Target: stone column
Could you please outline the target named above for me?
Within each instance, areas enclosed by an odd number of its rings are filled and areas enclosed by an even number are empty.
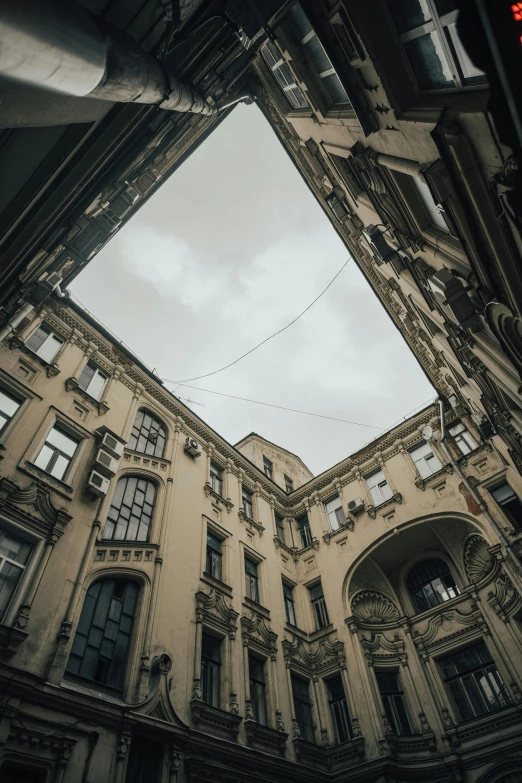
[[[285,660],[287,683],[288,690],[289,696],[291,719],[292,727],[292,738],[295,739],[300,737],[300,731],[298,723],[296,718],[291,677],[290,660]]]
[[[23,630],[26,628],[29,618],[31,607],[55,545],[58,539],[57,533],[51,532],[47,538],[38,563],[32,576],[25,595],[24,600],[18,611],[18,615],[15,621],[14,626]]]
[[[243,636],[243,660],[244,678],[245,700],[245,720],[254,719],[254,714],[251,700],[249,670],[249,655],[248,640]]]
[[[128,759],[128,754],[132,738],[130,731],[122,731],[118,738],[118,744],[113,779],[112,783],[124,783]]]
[[[429,698],[432,711],[438,723],[438,730],[442,735],[445,731],[445,727],[441,717],[441,709],[440,704],[434,695],[430,681],[426,670],[425,663],[421,663],[419,652],[413,642],[411,635],[411,630],[406,619],[405,619],[403,626],[405,645],[409,654],[417,661],[417,667],[419,678],[421,679]]]
[[[234,661],[234,644],[236,636],[235,629],[228,632],[228,659],[227,663],[228,673],[227,677],[230,697],[229,700],[229,710],[232,714],[239,715],[239,705],[237,695]]]
[[[226,465],[223,476],[223,492],[225,499],[231,503],[230,493],[232,485],[233,467],[234,467],[232,462],[229,458],[226,462]],[[228,507],[227,511],[230,511],[230,507]]]
[[[357,711],[355,701],[352,690],[346,662],[346,659],[340,662],[342,679],[352,726],[353,736],[356,737],[361,736],[361,732],[357,715]]]
[[[267,669],[271,701],[275,716],[275,727],[279,732],[284,732],[285,728],[280,707],[280,703],[277,672],[277,658],[276,653],[274,650],[267,661]]]
[[[354,657],[366,704],[361,706],[363,715],[365,711],[369,718],[371,727],[376,742],[381,737],[382,731],[381,724],[376,709],[381,700],[376,701],[373,692],[368,670],[359,639],[357,626],[355,621],[352,620],[347,623],[351,633],[350,635]]]
[[[214,449],[212,443],[208,442],[205,447],[206,455],[206,480],[205,478],[206,483],[210,482],[210,470],[212,458],[212,454]]]
[[[179,771],[182,759],[182,756],[178,748],[174,744],[168,748],[169,757],[168,768],[169,772],[169,776],[168,783],[177,783]]]
[[[317,717],[317,721],[321,739],[321,745],[328,749],[329,745],[328,731],[326,727],[323,723],[323,715],[326,714],[324,707],[324,703],[320,687],[319,679],[316,673],[314,671],[312,678],[313,698],[315,710]]]
[[[196,613],[196,626],[195,641],[194,658],[193,681],[192,699],[200,700],[202,699],[201,678],[201,662],[202,640],[203,611],[197,608]]]

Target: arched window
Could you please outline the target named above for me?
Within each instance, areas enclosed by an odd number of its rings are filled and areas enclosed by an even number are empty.
[[[87,592],[66,669],[68,673],[120,690],[123,686],[126,664],[139,588],[137,582],[121,579],[109,578],[93,583]]]
[[[156,489],[154,483],[145,479],[134,476],[126,476],[119,479],[114,494],[103,533],[103,538],[119,540],[146,541],[148,537],[148,533],[152,516]]]
[[[128,444],[128,448],[147,455],[159,458],[163,457],[166,435],[166,430],[163,424],[155,416],[145,409],[140,409],[137,414]]]
[[[407,586],[413,601],[418,612],[423,612],[458,595],[459,591],[446,563],[439,559],[430,559],[417,564],[409,573],[407,580]]]

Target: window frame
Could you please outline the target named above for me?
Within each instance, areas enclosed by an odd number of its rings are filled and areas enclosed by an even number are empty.
[[[160,485],[156,478],[149,475],[129,470],[128,472],[120,473],[114,485],[110,504],[107,510],[105,522],[102,533],[102,541],[109,542],[114,542],[115,545],[126,544],[143,544],[151,542],[151,533],[154,523],[155,511],[158,506],[158,498]],[[127,534],[135,505],[135,499],[137,491],[144,492],[138,486],[139,481],[143,481],[152,486],[154,491],[152,502],[147,501],[147,505],[151,505],[151,511],[147,527],[147,533],[145,538],[127,538]],[[117,529],[128,488],[129,480],[136,479],[136,484],[134,489],[132,503],[127,521],[126,534],[124,538],[115,538],[114,535]],[[118,517],[114,520],[109,520],[109,515],[113,507],[115,496],[118,490],[118,487],[123,480],[127,482],[122,493],[120,505],[118,511]],[[105,536],[108,524],[114,525],[113,535],[110,537]],[[140,516],[136,531],[136,535],[138,534],[142,523],[142,517]],[[145,491],[148,492],[148,486]],[[143,505],[141,509],[143,512]]]
[[[32,464],[37,470],[41,471],[51,478],[62,483],[68,483],[64,480],[69,477],[72,465],[78,452],[82,439],[70,434],[67,427],[61,426],[59,420],[57,420],[49,429],[35,455]],[[69,455],[58,446],[52,443],[48,443],[48,440],[54,431],[76,443],[73,453]],[[52,453],[45,469],[36,463],[45,448],[51,449]],[[51,472],[54,468],[60,458],[66,460],[67,464],[60,477],[56,476]]]
[[[372,501],[371,505],[376,508],[382,505],[392,499],[394,494],[382,466],[380,468],[363,477]],[[378,474],[382,474],[383,480],[371,487],[369,481],[374,477],[380,475]],[[373,494],[372,489],[378,489],[382,499],[380,499],[377,503]],[[388,489],[390,494],[385,498],[381,489],[385,485]]]
[[[286,536],[285,521],[285,517],[274,511],[274,518],[277,538],[282,544],[286,546]]]
[[[168,430],[163,420],[147,407],[141,405],[136,412],[130,435],[125,448],[153,459],[164,459],[165,449],[168,438]],[[152,427],[155,423],[158,425],[156,443],[150,440],[150,436],[152,431]],[[148,415],[151,419],[151,423],[148,429],[148,435],[144,435],[145,417]],[[141,412],[144,415],[136,436],[133,430],[137,429],[136,421]],[[143,436],[147,443],[144,450],[138,449],[139,441]],[[158,443],[163,440],[161,453],[156,453]],[[154,449],[153,453],[147,450],[149,444],[154,445]],[[135,445],[131,447],[130,443],[132,438],[136,439]]]
[[[254,521],[254,513],[253,502],[254,494],[249,488],[242,484],[241,489],[241,509],[246,518],[250,520]],[[248,513],[247,508],[250,510],[250,514]],[[245,500],[247,496],[248,500]]]
[[[522,530],[522,501],[505,476],[504,480],[500,483],[497,482],[491,486],[486,487],[489,493],[500,510],[508,520],[516,531]],[[504,487],[505,486],[510,488],[513,495],[512,499],[502,502],[495,497],[495,492]],[[520,523],[507,506],[510,501],[511,503],[513,498],[517,501],[520,507]]]
[[[445,603],[461,596],[461,591],[453,574],[449,564],[445,559],[441,558],[439,553],[435,553],[426,557],[424,556],[415,563],[409,565],[404,577],[404,581],[410,602],[414,608],[416,614],[421,614],[428,611],[442,607]],[[436,579],[440,581],[444,590],[448,594],[448,598],[444,598],[433,605],[429,605],[427,597],[423,594],[423,599],[428,605],[422,607],[414,595],[410,586],[410,578],[414,571],[419,570],[422,565],[440,563],[445,567],[442,570],[442,576],[439,574],[425,582],[419,582],[415,588],[417,592],[422,591],[429,586],[433,595],[440,599],[441,595],[440,591],[433,586]],[[449,576],[451,581],[447,584],[442,578]],[[454,591],[456,595],[450,595],[450,590]]]
[[[305,549],[313,545],[313,537],[310,525],[310,521],[307,513],[306,512],[295,518],[295,522],[300,540],[301,545],[300,549]],[[299,520],[303,520],[306,519],[306,522],[301,525]]]
[[[250,651],[248,651],[249,681],[250,701],[255,721],[261,725],[268,726],[268,711],[267,688],[267,681],[265,668],[266,660],[259,658]],[[261,667],[263,678],[262,680],[257,679],[252,673],[252,660]],[[260,713],[263,719],[260,720]],[[255,686],[262,686],[256,688]],[[261,700],[259,697],[261,693]]]
[[[460,421],[448,427],[448,433],[461,453],[461,456],[467,456],[480,447],[480,443],[477,443],[473,435],[463,422]],[[466,445],[467,451],[463,449],[461,444],[463,441]],[[453,432],[459,428],[461,428],[457,433]],[[468,439],[468,437],[471,441],[471,444]]]
[[[211,459],[210,461],[208,482],[213,492],[223,498],[224,474],[224,468],[217,462]]]
[[[211,708],[220,709],[222,694],[222,679],[221,668],[223,661],[223,638],[216,636],[208,628],[203,628],[201,642],[200,678],[201,688],[201,700]],[[203,672],[210,671],[217,672],[216,684],[211,689],[211,691],[217,703],[214,703],[214,698],[210,701],[205,696],[207,678]],[[204,641],[206,636],[209,639],[213,639],[219,650],[219,659],[210,657],[204,654]]]
[[[428,442],[424,441],[421,443],[408,449],[408,453],[414,465],[416,471],[423,480],[427,480],[444,468],[439,458]],[[429,450],[429,455],[422,455],[416,460],[412,454],[426,448]],[[430,470],[426,474],[420,469],[419,464],[423,465]],[[435,460],[438,466],[433,469],[428,459]]]
[[[110,378],[110,373],[104,370],[93,360],[89,359],[83,366],[80,371],[76,382],[79,390],[98,403],[102,403]],[[99,376],[101,376],[105,379],[103,385],[100,390],[98,396],[96,396],[89,391],[89,389],[94,379]],[[80,383],[81,379],[88,367],[94,368],[94,372],[89,381],[85,389]]]
[[[333,676],[324,681],[327,691],[327,698],[331,720],[337,745],[343,744],[353,739],[353,731],[343,678],[340,671]],[[332,696],[331,683],[339,680],[342,691],[342,696]],[[345,731],[345,736],[342,735]]]
[[[291,670],[290,675],[291,685],[295,716],[299,729],[301,738],[315,745],[316,725],[314,721],[314,706],[313,701],[310,695],[310,680],[303,677]],[[294,683],[306,683],[306,695],[303,688],[296,699],[296,692],[297,688],[294,688]],[[307,721],[302,721],[300,717],[304,716],[304,712],[306,712]],[[297,687],[301,688],[301,684]],[[304,707],[304,710],[299,708]]]
[[[245,598],[261,606],[259,583],[260,581],[259,570],[260,562],[252,557],[249,553],[245,552],[244,557],[245,592]],[[254,567],[252,571],[248,570],[247,563]],[[253,592],[255,597],[250,594]]]
[[[292,479],[285,474],[284,473],[285,491],[289,494],[294,491],[294,483]]]
[[[277,40],[275,41],[268,41],[262,46],[260,51],[263,63],[270,75],[271,80],[277,84],[278,91],[289,110],[284,113],[288,114],[309,115],[312,110],[307,100],[305,93],[300,86],[291,65],[284,56],[282,43]],[[276,74],[276,71],[282,71],[282,66],[286,66],[293,80],[286,85],[283,85],[283,80],[287,80],[287,76],[281,76],[281,81]],[[302,95],[304,105],[294,106],[287,94],[293,95],[294,89],[298,95]],[[274,61],[273,64],[269,62],[265,50],[269,52]],[[274,50],[279,56],[277,59]],[[271,43],[272,51],[270,48]]]
[[[205,567],[204,574],[213,578],[221,582],[223,581],[223,549],[224,539],[218,536],[212,529],[207,526],[207,530],[205,562]],[[212,568],[214,561],[214,554],[216,554],[217,558],[215,562],[219,563],[219,576],[217,576],[213,573]],[[216,549],[209,544],[209,538],[212,538],[219,542],[220,546],[219,550]],[[209,563],[211,567],[209,571]]]
[[[27,338],[23,340],[24,348],[46,365],[53,365],[55,363],[67,340],[60,335],[49,325],[43,319],[31,332]],[[53,340],[59,344],[50,360],[40,355],[39,351],[42,349],[49,339],[55,339]],[[46,337],[41,343],[37,349],[35,350],[29,346],[30,341],[34,338],[39,330],[47,333]]]
[[[324,507],[329,527],[332,532],[336,532],[346,525],[347,521],[341,496],[338,494],[323,502],[323,507]],[[335,502],[335,500],[339,500],[339,506],[328,511],[328,506]],[[332,524],[332,516],[335,518],[336,524],[335,528]],[[342,521],[339,520],[338,512],[340,509],[342,516]]]
[[[381,669],[375,671],[378,691],[380,696],[384,712],[393,732],[397,736],[412,736],[414,733],[410,718],[407,701],[405,698],[405,692],[401,689],[400,674],[399,670]],[[379,682],[379,674],[394,675],[396,679],[396,689],[386,689],[384,693]],[[396,702],[397,697],[404,713],[402,720],[397,708]],[[406,725],[402,725],[403,718],[406,718]],[[396,729],[404,729],[405,727],[409,731],[399,731]]]
[[[274,472],[273,467],[273,462],[264,455],[263,456],[263,471],[266,477],[273,481],[273,476]]]
[[[3,612],[0,612],[0,625],[11,626],[17,613],[35,569],[38,564],[44,544],[44,539],[24,527],[19,526],[3,516],[0,516],[0,529],[7,533],[17,537],[26,542],[31,546],[27,561],[23,566],[14,560],[16,566],[23,569],[19,579],[14,587]],[[3,565],[2,561],[5,557],[0,554],[0,570]]]
[[[320,631],[332,624],[331,623],[328,612],[322,584],[321,580],[318,580],[306,586],[309,592],[310,602],[314,619],[315,628],[314,631]],[[312,591],[316,591],[319,587],[321,594],[314,596]]]
[[[6,420],[0,427],[0,441],[3,441],[7,436],[20,416],[23,408],[25,408],[29,400],[30,399],[12,391],[11,386],[4,384],[2,379],[0,382],[0,392],[4,393],[6,397],[10,398],[14,402],[18,404],[17,408],[8,419],[6,415]],[[3,411],[0,416],[4,417]]]
[[[295,585],[292,585],[283,579],[282,582],[282,586],[283,600],[285,612],[285,619],[287,624],[297,628],[297,620],[295,608],[294,593]],[[287,595],[287,590],[290,594],[290,596]],[[290,606],[290,612],[289,609],[289,604]]]

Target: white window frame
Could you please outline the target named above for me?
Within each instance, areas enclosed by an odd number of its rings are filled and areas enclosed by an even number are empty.
[[[261,48],[261,54],[266,65],[272,72],[275,80],[279,88],[293,111],[309,110],[309,106],[303,91],[297,83],[288,63],[280,52],[277,43],[273,42],[268,42]],[[283,83],[288,81],[282,70],[285,65],[293,80],[287,84]],[[272,58],[275,62],[270,61]]]
[[[478,448],[479,444],[475,440],[472,434],[462,422],[458,422],[458,423],[448,428],[448,432],[461,452],[464,457]],[[464,449],[461,444],[466,444]]]
[[[382,468],[380,468],[364,478],[372,500],[372,504],[377,507],[390,500],[394,495]],[[385,488],[389,493],[389,496],[384,490]]]
[[[209,476],[209,483],[213,491],[221,497],[223,497],[224,469],[216,462],[212,460],[210,461]]]
[[[334,532],[340,529],[342,525],[346,524],[346,518],[341,497],[338,495],[323,503],[330,528]],[[338,513],[340,509],[343,518],[340,521]]]
[[[55,361],[64,344],[65,340],[61,336],[56,334],[45,322],[39,324],[31,333],[24,342],[25,347],[44,362],[51,364]],[[29,346],[30,342],[36,334],[40,330],[48,334],[36,351]],[[49,357],[42,355],[46,346],[54,343],[58,344],[53,354]]]
[[[27,563],[23,566],[15,561],[13,561],[17,566],[23,568],[23,572],[9,599],[4,612],[0,617],[0,625],[11,626],[19,609],[21,602],[41,555],[44,543],[43,539],[35,535],[30,531],[15,524],[10,520],[0,515],[0,528],[28,542],[32,548]],[[0,568],[4,557],[0,555]]]
[[[427,479],[442,469],[443,466],[438,457],[434,452],[431,446],[428,443],[424,442],[409,450],[409,454],[421,478]]]
[[[103,399],[103,395],[109,380],[109,374],[99,368],[95,361],[88,360],[79,374],[77,383],[79,388],[93,399],[99,402]],[[80,384],[81,378],[88,367],[94,368],[94,373],[85,388]],[[100,376],[105,379],[97,395],[93,394],[90,390],[93,384]]]

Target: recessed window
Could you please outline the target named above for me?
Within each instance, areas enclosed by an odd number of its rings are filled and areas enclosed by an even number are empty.
[[[50,329],[41,324],[31,335],[25,343],[25,346],[45,362],[52,363],[55,357],[63,344],[63,339],[59,337]]]
[[[423,561],[412,568],[407,577],[407,586],[417,611],[421,612],[438,605],[457,596],[459,591],[446,563],[438,558]]]
[[[220,466],[215,463],[216,462],[211,462],[210,467],[209,483],[213,491],[220,496],[224,495],[223,494],[223,471]]]
[[[286,544],[285,536],[285,532],[284,519],[281,515],[275,514],[275,520],[277,536],[281,543]]]
[[[312,545],[313,541],[311,531],[307,514],[304,514],[296,519],[296,523],[300,538],[302,549]]]
[[[99,400],[106,385],[108,378],[97,366],[90,362],[83,368],[83,369],[78,380],[78,387],[87,393],[94,399]]]
[[[206,562],[206,573],[219,580],[222,580],[222,540],[212,533],[207,531]]]
[[[243,486],[242,489],[242,508],[245,515],[248,519],[253,519],[253,497],[252,493],[247,488]]]
[[[78,446],[78,441],[67,434],[59,427],[55,426],[50,431],[43,446],[40,451],[36,459],[34,464],[55,478],[61,480],[65,477]]]
[[[292,673],[291,678],[292,691],[296,720],[299,728],[300,736],[305,740],[313,743],[315,738],[315,729],[313,721],[312,704],[309,693],[309,682],[298,676]]]
[[[419,473],[422,478],[427,478],[442,469],[442,465],[437,457],[433,452],[428,443],[424,443],[409,451],[409,453]]]
[[[382,470],[379,470],[365,478],[374,506],[378,506],[390,499],[392,496],[392,492],[389,486]]]
[[[376,671],[375,673],[386,716],[393,732],[398,735],[412,735],[412,731],[404,703],[403,692],[399,684],[398,672],[392,672]]]
[[[293,588],[289,585],[283,582],[283,595],[284,599],[285,611],[286,620],[290,625],[297,626],[294,600],[293,595]]]
[[[2,621],[23,575],[33,548],[32,544],[10,531],[0,527],[0,622]]]
[[[319,630],[329,625],[330,623],[327,610],[322,587],[321,583],[319,583],[309,588],[310,597],[315,619],[316,629]]]
[[[273,480],[273,465],[272,461],[267,458],[268,457],[263,456],[263,466],[265,475],[270,479]]]
[[[346,519],[341,500],[339,496],[337,496],[324,504],[330,528],[333,531],[337,530],[342,526],[346,524]]]
[[[518,529],[522,528],[522,503],[510,485],[506,481],[490,491],[497,503],[501,506],[503,511],[514,526]]]
[[[221,641],[207,633],[202,633],[202,640],[201,667],[201,678],[202,700],[210,706],[218,708],[220,701],[220,679],[221,657]]]
[[[151,456],[159,458],[163,457],[166,438],[166,431],[163,423],[147,410],[141,409],[137,413],[127,447],[132,450]]]
[[[335,733],[336,744],[340,744],[349,741],[352,737],[351,725],[343,683],[341,674],[327,681],[328,695],[329,706]]]
[[[445,680],[452,695],[460,717],[464,721],[499,710],[510,705],[511,701],[501,677],[485,643],[482,642],[471,647],[441,659],[439,663]]]
[[[148,737],[142,737],[133,733],[128,760],[127,771],[125,778],[125,783],[157,783],[163,767],[164,751],[164,746],[162,742],[152,740]],[[20,781],[20,783],[25,783],[25,781]]]
[[[297,84],[290,68],[284,59],[280,51],[275,43],[269,42],[261,50],[263,58],[273,74],[275,79],[290,105],[294,109],[299,109],[308,108],[308,104],[303,92]]]
[[[156,489],[154,483],[139,477],[127,476],[118,480],[108,515],[103,535],[104,539],[139,541],[147,541],[153,511]]]
[[[450,435],[451,435],[462,454],[465,455],[478,448],[478,444],[470,433],[461,422],[447,429]]]
[[[251,655],[248,656],[249,669],[250,698],[255,721],[263,725],[267,725],[265,687],[266,689],[264,670],[264,662]]]
[[[5,430],[9,422],[20,408],[21,402],[3,389],[0,389],[0,434]]]
[[[126,665],[139,589],[137,582],[120,579],[106,579],[97,582],[90,586],[87,592],[66,669],[71,674],[121,690],[123,686]]]
[[[246,597],[259,604],[258,566],[256,562],[245,556],[244,560],[245,570],[245,593]]]
[[[289,493],[293,492],[294,488],[293,480],[290,478],[285,474],[284,477],[285,486],[285,490],[288,494]]]
[[[428,185],[419,178],[415,176],[409,176],[409,179],[415,191],[419,201],[426,215],[428,222],[437,228],[443,231],[451,234],[451,221],[446,219],[446,214],[442,205],[435,202]]]

